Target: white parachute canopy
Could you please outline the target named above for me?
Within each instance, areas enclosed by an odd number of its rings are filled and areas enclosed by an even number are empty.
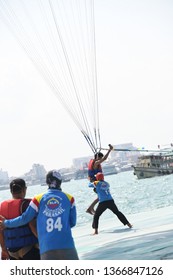
[[[94,12],[94,0],[0,0],[0,18],[10,30],[27,54],[37,69],[41,74],[58,98],[84,136],[94,153],[101,146],[99,127],[98,97],[97,80],[96,57],[95,31]]]

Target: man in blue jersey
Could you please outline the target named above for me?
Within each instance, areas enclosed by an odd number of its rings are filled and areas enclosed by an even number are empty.
[[[56,170],[51,170],[53,171],[49,171],[46,177],[46,182],[48,186],[47,192],[35,196],[31,201],[25,213],[21,216],[14,219],[6,220],[1,216],[0,229],[4,227],[13,228],[11,227],[21,226],[27,223],[35,217],[37,217],[37,226],[38,236],[41,258],[41,260],[79,260],[72,235],[71,228],[76,225],[76,212],[75,201],[73,197],[69,194],[62,192],[61,186],[62,180],[60,173]]]
[[[110,186],[108,182],[104,181],[104,177],[103,173],[100,172],[96,174],[96,181],[90,183],[89,186],[90,187],[96,188],[97,196],[98,194],[99,203],[96,209],[93,219],[92,227],[95,229],[94,234],[98,234],[98,229],[99,219],[102,214],[106,209],[110,209],[118,218],[123,224],[129,226],[127,227],[132,228],[132,226],[124,215],[124,214],[119,211],[110,193]]]

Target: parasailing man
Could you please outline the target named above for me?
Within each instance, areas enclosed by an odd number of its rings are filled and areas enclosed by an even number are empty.
[[[109,148],[108,152],[104,155],[100,152],[98,152],[94,155],[94,159],[92,159],[89,161],[88,168],[88,178],[90,182],[92,182],[96,181],[96,179],[95,175],[99,172],[103,173],[102,172],[102,170],[101,163],[107,159],[110,153],[113,149],[113,147],[110,143],[109,146],[108,144]],[[98,202],[99,200],[97,199],[99,198],[95,199],[87,209],[86,212],[93,215],[95,212],[94,207]],[[94,190],[95,192],[95,189]]]
[[[96,181],[92,183],[89,183],[89,187],[96,187],[96,189],[98,196],[99,203],[94,215],[93,220],[92,226],[94,230],[94,234],[98,234],[98,231],[99,219],[103,212],[107,210],[108,209],[112,211],[124,225],[126,225],[130,228],[134,227],[132,225],[127,219],[123,213],[119,211],[110,192],[110,187],[109,183],[104,180],[104,176],[103,173],[99,172],[96,175]]]

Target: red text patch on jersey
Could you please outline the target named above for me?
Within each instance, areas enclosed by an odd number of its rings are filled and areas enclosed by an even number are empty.
[[[59,201],[57,199],[53,198],[51,198],[47,203],[47,207],[50,209],[56,209],[59,205]]]

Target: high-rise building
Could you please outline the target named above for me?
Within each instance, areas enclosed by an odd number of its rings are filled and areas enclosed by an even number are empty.
[[[7,171],[2,171],[4,170],[0,169],[0,183],[1,185],[6,184],[10,183],[9,182],[9,178],[8,173]]]
[[[45,179],[46,173],[46,171],[43,165],[39,164],[33,164],[32,167],[32,172],[34,176],[34,178],[40,180]]]

